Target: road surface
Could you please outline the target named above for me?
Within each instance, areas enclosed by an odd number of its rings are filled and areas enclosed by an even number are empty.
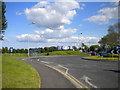
[[[44,64],[47,64],[65,72],[66,72],[67,68],[68,70],[67,74],[68,73],[73,76],[78,80],[88,87],[93,88],[117,88],[118,86],[118,75],[120,72],[118,70],[118,62],[104,61],[98,61],[86,60],[80,59],[83,57],[81,56],[42,56],[44,57],[33,58],[25,60],[26,61],[28,62],[37,69],[40,73],[42,76],[42,73],[46,73],[53,72],[54,74],[54,76],[50,78],[52,78],[56,77],[59,82],[69,83],[69,85],[64,87],[68,87],[70,88],[75,86],[70,85],[70,83],[64,78],[60,81],[59,80],[61,79],[58,79],[63,77],[57,73],[59,72],[54,72],[56,71],[46,67],[44,67]],[[48,69],[46,70],[48,71],[44,71],[43,69],[40,69],[41,66]],[[45,79],[46,82],[49,79]],[[43,87],[46,87],[44,84],[43,85]],[[63,80],[65,79],[65,81]],[[44,74],[43,75],[44,77]]]
[[[31,59],[32,60],[28,59],[23,59],[23,61],[33,66],[38,72],[40,76],[41,80],[41,86],[40,84],[41,88],[75,88],[75,86],[70,82],[68,81],[70,80],[68,80],[62,75],[58,72],[57,72],[54,70],[48,67],[47,67],[41,63],[34,59],[35,60]]]

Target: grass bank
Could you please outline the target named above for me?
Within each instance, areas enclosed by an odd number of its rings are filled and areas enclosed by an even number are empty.
[[[92,56],[88,57],[83,57],[86,59],[93,59],[98,60],[96,59],[101,60],[99,59],[106,60],[118,60],[120,58],[116,57],[112,58],[113,57],[107,57],[95,56]]]
[[[0,53],[0,90],[2,89],[2,55]]]
[[[49,55],[87,55],[89,54],[79,52],[77,51],[52,51],[54,52],[49,52]],[[39,55],[47,55],[47,53],[42,53]]]
[[[40,78],[38,74],[35,69],[31,66],[21,61],[15,60],[16,58],[27,57],[27,54],[11,54],[13,55],[7,54],[3,54],[2,57],[2,87],[5,88],[40,88]]]

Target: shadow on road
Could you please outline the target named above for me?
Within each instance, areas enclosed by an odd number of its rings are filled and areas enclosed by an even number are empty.
[[[120,70],[103,70],[105,71],[109,71],[117,73],[120,73]]]

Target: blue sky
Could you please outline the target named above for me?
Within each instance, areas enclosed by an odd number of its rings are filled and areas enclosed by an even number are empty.
[[[6,29],[5,36],[5,41],[3,41],[3,46],[18,48],[27,48],[28,46],[28,37],[29,39],[29,47],[35,47],[54,46],[61,45],[66,46],[70,45],[71,46],[76,45],[80,45],[82,42],[88,45],[90,44],[88,43],[94,44],[98,44],[97,41],[102,37],[107,34],[107,32],[108,26],[112,24],[117,22],[117,21],[116,17],[111,13],[114,12],[115,12],[113,8],[117,8],[117,6],[107,2],[79,2],[79,3],[72,0],[76,6],[72,5],[74,6],[70,8],[66,7],[68,11],[65,11],[56,5],[56,8],[59,8],[57,9],[55,9],[57,13],[55,13],[55,19],[54,17],[50,18],[52,17],[46,12],[46,14],[44,12],[39,13],[39,12],[38,8],[42,8],[42,6],[38,6],[42,4],[37,2],[6,2],[6,16],[8,23],[8,28]],[[45,21],[49,19],[43,19],[44,21],[45,22],[44,25],[41,23],[42,17],[39,16],[40,13],[40,15],[44,14],[47,15],[48,14],[51,21]],[[60,10],[64,11],[64,13],[68,13],[69,10],[70,11],[72,12],[69,17],[68,19],[67,14],[60,13],[62,12],[58,10],[60,9]],[[60,20],[64,18],[61,17],[64,17],[66,21],[63,22],[59,21],[59,19],[56,15],[61,15],[61,16]],[[38,12],[34,12],[33,10],[35,5],[37,5],[36,10],[38,10]],[[49,4],[53,9],[49,9],[50,11],[54,10],[53,6],[52,6]],[[43,8],[46,10],[48,10],[46,5],[46,7]],[[28,8],[29,12],[28,14],[26,8]],[[32,24],[30,24],[34,21],[36,23]],[[56,22],[58,26],[55,26],[55,24]],[[78,33],[84,33],[81,35]],[[61,26],[63,28],[58,28]],[[101,19],[105,19],[106,20],[101,20]],[[53,25],[54,23],[54,26],[49,26],[52,25]],[[57,17],[58,19],[57,21],[56,19]],[[101,12],[98,11],[102,10],[101,11]],[[37,32],[37,33],[35,32],[36,30]],[[66,33],[63,32],[66,31]],[[36,20],[39,19],[41,20]],[[46,37],[47,35],[47,39]]]

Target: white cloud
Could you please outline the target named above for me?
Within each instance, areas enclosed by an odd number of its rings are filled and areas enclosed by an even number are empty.
[[[110,20],[115,19],[116,19],[120,18],[118,15],[118,9],[119,11],[118,7],[115,7],[111,8],[107,7],[107,8],[100,9],[98,12],[98,15],[95,15],[85,19],[85,20],[99,24],[108,24]]]
[[[18,11],[17,10],[16,15],[22,15],[23,13]]]
[[[69,3],[68,1],[67,3],[68,0],[64,0],[64,2],[59,2],[59,0],[53,3],[48,2],[46,1],[42,1],[37,4],[31,8],[30,9],[28,8],[25,9],[25,13],[27,18],[29,21],[34,23],[39,27],[43,27],[52,29],[56,29],[65,24],[71,24],[71,21],[75,14],[76,14],[76,10],[74,10],[80,8],[79,3],[74,0],[69,0]]]
[[[74,45],[76,44],[74,43],[78,43],[78,37],[73,35],[77,32],[77,29],[65,29],[64,26],[65,24],[69,24],[73,23],[71,21],[76,14],[76,9],[83,9],[85,6],[85,4],[80,4],[74,0],[57,0],[56,2],[52,3],[50,3],[46,1],[42,1],[35,5],[31,8],[26,8],[25,11],[26,16],[29,21],[33,23],[39,27],[43,27],[46,29],[42,30],[37,30],[33,33],[35,34],[23,34],[19,36],[16,36],[17,40],[23,42],[28,42],[28,41],[32,42],[36,42],[45,43],[49,45],[49,44],[53,44],[56,45],[56,43],[59,43],[63,45],[69,45],[67,44]],[[97,43],[99,39],[95,37],[81,37],[79,38],[80,42],[86,43],[90,42],[93,43]],[[82,27],[82,24],[81,25]]]
[[[16,36],[17,40],[21,42],[29,42],[27,41],[32,42],[37,42],[42,41],[40,42],[44,42],[46,41],[42,38],[41,37],[40,35],[32,34],[23,34],[19,36]]]
[[[50,44],[51,43],[58,43],[62,45],[68,44],[66,45],[70,44],[68,45],[74,45],[80,43],[84,43],[88,45],[90,44],[88,43],[93,44],[97,44],[100,39],[96,37],[81,37],[73,36],[62,38],[49,38],[41,37],[40,35],[28,34],[21,34],[23,35],[17,36],[17,40],[23,42],[29,42],[27,41],[31,42],[35,42],[46,43]],[[53,32],[49,30],[48,30],[48,32]],[[45,33],[43,32],[38,32],[41,33]]]
[[[41,30],[36,30],[35,33],[42,36],[43,37],[48,39],[55,38],[62,38],[69,37],[73,34],[77,32],[77,29],[65,29],[62,27],[60,27],[64,29],[56,30],[48,29],[40,31]]]
[[[93,44],[98,42],[99,40],[99,38],[95,37],[79,37],[79,38],[76,36],[72,36],[68,38],[58,39],[48,39],[48,42],[53,42],[66,43],[93,43]],[[78,40],[79,40],[79,41],[78,42]]]
[[[37,4],[33,6],[33,8],[37,8],[46,6],[48,3],[48,1],[42,1]]]
[[[84,24],[79,24],[79,27],[82,27],[83,25]]]

